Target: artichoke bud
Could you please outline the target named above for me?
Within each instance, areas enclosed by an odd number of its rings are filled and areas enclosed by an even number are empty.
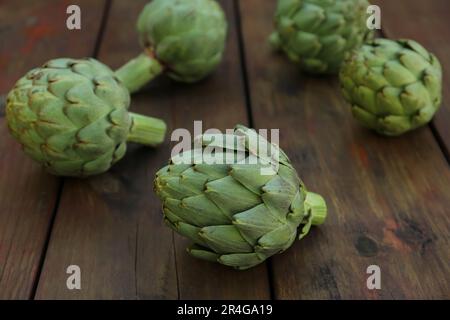
[[[118,70],[117,74],[131,92],[135,92],[159,74],[165,71],[169,77],[177,81],[191,83],[199,81],[214,71],[221,61],[224,53],[227,30],[227,22],[224,12],[216,0],[153,0],[145,6],[138,19],[137,28],[141,44],[145,48],[145,52]]]
[[[33,69],[18,81],[7,97],[6,116],[10,132],[22,145],[25,152],[35,160],[46,167],[49,172],[63,176],[88,176],[104,172],[123,157],[126,151],[126,142],[131,141],[153,146],[163,142],[166,126],[162,120],[129,113],[130,95],[128,91],[107,66],[93,59],[74,59],[62,58],[49,61],[40,68]]]
[[[237,126],[232,134],[216,134],[214,140],[207,133],[199,137],[204,162],[198,162],[193,150],[187,150],[172,158],[169,165],[158,171],[154,183],[154,190],[163,203],[164,220],[172,229],[191,240],[194,245],[187,250],[191,255],[203,259],[216,262],[239,269],[245,269],[258,265],[269,257],[290,247],[297,235],[301,238],[308,233],[311,225],[318,225],[324,222],[326,215],[326,204],[321,196],[308,192],[288,158],[277,145],[270,143],[254,131],[243,126]],[[260,141],[270,145],[266,148],[261,148]],[[264,170],[268,165],[275,169],[271,171]],[[234,138],[235,144],[229,138]]]
[[[373,32],[367,28],[366,23],[367,16],[366,12],[369,2],[365,0],[278,0],[275,16],[275,31],[271,36],[269,40],[274,47],[283,51],[291,61],[298,64],[305,72],[323,74],[337,74],[343,61],[352,50],[359,47],[368,39],[373,38]]]
[[[430,121],[441,105],[442,97],[442,68],[437,58],[416,42],[411,40],[398,40],[378,39],[364,45],[359,49],[354,51],[344,63],[340,75],[340,80],[343,94],[346,100],[351,104],[354,117],[363,125],[382,134],[390,136],[396,136],[424,125]]]

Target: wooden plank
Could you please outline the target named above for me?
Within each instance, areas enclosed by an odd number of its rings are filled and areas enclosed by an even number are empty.
[[[281,144],[309,188],[324,195],[329,205],[329,218],[321,228],[315,229],[303,240],[294,244],[287,252],[272,259],[275,297],[279,299],[359,299],[450,298],[449,236],[450,218],[448,214],[450,206],[450,170],[428,126],[398,138],[386,138],[362,128],[352,118],[349,107],[343,102],[336,77],[310,77],[303,75],[283,56],[271,52],[266,40],[272,29],[271,21],[276,1],[240,0],[243,31],[254,122],[256,128],[280,128]],[[382,289],[371,291],[366,288],[366,268],[373,264],[381,267]]]
[[[35,164],[23,154],[18,143],[11,138],[7,131],[7,125],[4,116],[4,105],[7,93],[18,79],[30,69],[42,64],[52,58],[66,55],[75,56],[82,56],[92,54],[100,22],[96,17],[102,14],[103,2],[92,3],[86,0],[72,1],[71,4],[79,4],[83,9],[83,33],[66,31],[65,25],[67,1],[43,1],[28,3],[9,1],[2,1],[0,13],[0,68],[2,72],[0,81],[0,173],[0,299],[27,299],[32,295],[35,279],[39,272],[41,256],[45,247],[60,183],[59,179],[46,173],[40,166]]]
[[[443,101],[441,109],[434,118],[433,123],[445,149],[446,155],[449,156],[450,148],[450,106],[450,72],[450,47],[449,43],[450,35],[450,2],[446,0],[431,0],[427,1],[413,0],[400,0],[394,1],[380,0],[376,0],[372,3],[380,6],[382,13],[382,26],[385,36],[395,39],[398,38],[406,38],[415,40],[419,42],[438,57],[442,65],[444,72]]]
[[[167,143],[156,150],[133,146],[126,157],[108,173],[91,179],[70,181],[65,187],[39,285],[37,297],[42,299],[57,298],[147,299],[156,298],[267,298],[269,293],[266,266],[246,272],[239,272],[189,257],[185,251],[186,241],[173,233],[163,224],[160,203],[152,191],[153,178],[157,170],[168,162],[171,146]],[[203,120],[204,128],[231,128],[238,122],[246,123],[245,97],[243,87],[232,1],[222,1],[230,21],[230,33],[225,61],[211,77],[195,85],[178,84],[163,77],[153,82],[147,90],[133,97],[132,111],[164,118],[169,124],[169,134],[173,129],[182,127],[192,131],[194,120]],[[117,68],[140,51],[134,28],[136,18],[146,0],[129,2],[114,1],[99,56],[102,60]],[[71,264],[78,264],[82,271],[82,291],[68,291],[65,286],[65,268]]]

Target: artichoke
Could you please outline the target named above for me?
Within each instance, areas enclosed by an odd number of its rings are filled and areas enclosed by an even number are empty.
[[[131,92],[135,92],[148,82],[164,71],[174,80],[189,83],[198,81],[210,74],[221,62],[224,50],[227,31],[227,22],[223,10],[215,0],[155,0],[146,5],[138,20],[137,27],[141,43],[145,47],[145,52],[125,65],[117,71],[117,75]]]
[[[289,58],[307,72],[322,74],[337,74],[344,59],[351,50],[360,46],[374,34],[366,27],[366,12],[369,2],[365,0],[279,0],[275,16],[275,30],[270,39],[274,47],[283,50]]]
[[[6,117],[11,134],[22,144],[24,151],[36,161],[42,164],[53,174],[65,176],[87,176],[102,173],[123,157],[126,151],[126,142],[130,141],[153,146],[163,141],[166,128],[165,123],[161,120],[131,113],[127,110],[130,103],[130,96],[128,91],[115,77],[113,72],[105,65],[93,59],[74,59],[62,58],[49,61],[41,67],[32,70],[19,80],[7,96],[6,107]]]
[[[352,106],[353,115],[365,126],[385,135],[395,136],[424,125],[430,121],[440,106],[442,98],[442,70],[438,59],[416,42],[411,40],[404,40],[394,41],[386,39],[377,39],[354,52],[343,65],[340,75],[340,80],[344,97]]]
[[[214,148],[214,159],[230,159],[224,165],[203,157],[203,161],[198,161],[197,150],[183,152],[177,157],[172,157],[171,163],[157,172],[154,187],[156,193],[163,202],[164,219],[171,228],[193,241],[193,246],[188,248],[188,252],[195,257],[219,263],[239,269],[247,269],[259,264],[269,257],[290,247],[295,239],[299,227],[300,238],[305,236],[312,225],[318,225],[324,222],[327,213],[325,202],[321,196],[307,191],[288,158],[275,144],[270,144],[253,130],[238,125],[232,135],[218,135],[213,139],[206,134],[200,137],[203,153]],[[279,155],[277,159],[258,151],[261,142],[269,145],[268,149],[277,150]],[[263,172],[269,167],[279,168]],[[191,161],[178,161],[182,159]]]

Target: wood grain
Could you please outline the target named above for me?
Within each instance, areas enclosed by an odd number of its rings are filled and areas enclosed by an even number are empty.
[[[97,17],[102,15],[103,1],[98,1],[94,4],[89,1],[62,1],[42,1],[24,4],[16,1],[2,1],[0,13],[0,68],[1,72],[0,85],[0,169],[0,299],[27,299],[32,295],[35,281],[40,269],[40,262],[46,243],[56,201],[60,182],[58,178],[49,175],[22,153],[19,144],[10,137],[4,115],[4,105],[7,93],[18,79],[32,68],[41,65],[49,59],[62,56],[84,56],[92,54],[100,24]],[[83,18],[83,32],[68,32],[65,27],[66,7],[70,4],[79,4],[85,11]]]
[[[211,77],[196,85],[181,85],[162,76],[133,98],[132,111],[164,118],[169,126],[169,132],[178,127],[193,131],[193,120],[203,120],[204,128],[231,128],[237,123],[249,124],[246,107],[250,107],[255,128],[280,128],[282,145],[309,188],[324,195],[329,205],[329,218],[324,226],[315,229],[285,253],[254,269],[242,272],[191,258],[184,252],[188,242],[171,231],[162,224],[160,205],[152,190],[152,180],[157,169],[165,165],[172,145],[168,142],[156,150],[130,144],[127,156],[108,173],[92,179],[66,179],[53,226],[52,221],[61,180],[49,175],[23,155],[18,144],[9,137],[4,117],[5,95],[17,79],[31,68],[53,58],[62,56],[79,57],[94,54],[101,23],[105,1],[59,0],[19,4],[13,1],[2,1],[0,14],[0,136],[0,270],[0,299],[33,297],[39,275],[36,299],[247,299],[270,299],[270,282],[276,299],[450,299],[450,218],[449,167],[430,128],[426,127],[398,138],[384,138],[362,128],[352,119],[348,106],[343,102],[335,77],[310,77],[303,75],[281,55],[272,52],[265,41],[271,30],[275,0],[221,1],[230,22],[230,31],[225,61]],[[417,40],[439,57],[445,71],[449,65],[448,24],[449,2],[444,0],[400,0],[396,1],[374,0],[382,9],[384,35],[394,38],[406,37]],[[147,0],[131,1],[113,1],[99,49],[99,58],[115,68],[140,52],[134,27],[136,18]],[[444,102],[432,125],[448,155],[450,143],[448,74],[444,71]],[[82,10],[83,31],[66,31],[65,26],[65,9],[70,4],[79,4]],[[383,289],[372,291],[366,288],[366,267],[372,264],[381,266]],[[66,268],[72,264],[80,265],[82,272],[82,290],[69,291],[66,286]],[[242,30],[236,12],[240,11]],[[243,48],[239,41],[239,34],[243,36]],[[244,62],[240,56],[241,48],[244,53]],[[250,95],[246,97],[246,85]]]
[[[265,265],[246,272],[240,272],[189,257],[185,251],[187,241],[172,233],[162,222],[161,204],[152,191],[153,178],[157,170],[166,164],[170,154],[170,143],[155,150],[132,146],[126,157],[107,174],[87,180],[71,180],[65,186],[37,293],[39,299],[63,298],[74,299],[153,299],[264,298],[269,298],[267,269]],[[132,111],[164,118],[168,123],[170,132],[176,128],[186,128],[192,132],[194,120],[203,120],[204,129],[215,127],[220,129],[231,128],[237,123],[247,123],[241,64],[239,54],[233,2],[221,1],[230,20],[230,33],[225,60],[217,72],[200,83],[192,85],[178,84],[162,76],[133,98]],[[114,67],[118,67],[140,52],[134,28],[136,19],[146,0],[129,2],[115,1],[112,6],[99,54],[100,59]],[[65,270],[70,263],[80,265],[82,272],[82,291],[68,291],[65,286]]]
[[[314,230],[285,253],[272,258],[272,270],[275,299],[355,299],[450,298],[450,240],[449,236],[450,224],[449,210],[450,206],[450,170],[429,128],[425,127],[398,138],[382,137],[360,127],[352,118],[349,107],[343,102],[336,77],[313,77],[301,74],[283,55],[271,52],[266,40],[272,30],[271,21],[276,1],[245,0],[239,1],[254,123],[256,128],[280,128],[282,146],[293,162],[307,186],[325,197],[329,207],[329,218],[323,226]],[[373,264],[380,266],[382,274],[382,289],[371,291],[366,288],[366,268]]]
[[[419,42],[426,48],[435,54],[440,61],[444,71],[443,88],[443,102],[440,110],[436,115],[433,121],[433,124],[442,142],[447,156],[449,156],[450,146],[450,72],[450,45],[449,41],[450,37],[450,21],[449,17],[450,9],[450,2],[446,0],[431,0],[427,1],[413,0],[398,0],[394,1],[382,0],[375,0],[371,2],[380,6],[382,13],[382,26],[384,34],[388,37],[394,39],[403,38],[412,39]]]

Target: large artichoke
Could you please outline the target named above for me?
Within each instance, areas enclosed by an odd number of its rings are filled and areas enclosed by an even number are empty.
[[[367,0],[279,0],[275,16],[275,31],[271,37],[272,44],[286,53],[289,58],[304,70],[311,73],[325,73],[334,74],[338,73],[342,62],[349,51],[362,45],[365,40],[373,35],[366,25],[366,11],[369,4]]]
[[[321,196],[308,192],[285,154],[275,144],[268,144],[270,149],[279,151],[278,159],[265,153],[260,153],[255,150],[262,150],[257,142],[268,143],[255,132],[242,126],[237,126],[233,135],[216,135],[212,141],[208,135],[202,135],[203,152],[214,150],[213,155],[214,159],[232,159],[225,164],[214,164],[210,158],[204,158],[202,163],[198,161],[197,151],[181,153],[178,157],[173,158],[170,164],[157,172],[154,185],[155,191],[163,202],[164,219],[175,231],[189,238],[195,244],[187,250],[193,256],[240,269],[245,269],[255,266],[274,254],[284,251],[291,246],[296,237],[298,226],[301,238],[307,234],[311,225],[322,224],[326,216],[326,204]],[[263,168],[275,165],[274,169],[264,173]],[[180,163],[180,159],[190,159],[194,153],[194,160]],[[232,139],[240,137],[240,142]]]
[[[138,20],[137,26],[141,42],[145,49],[145,53],[132,60],[116,72],[118,76],[131,92],[135,92],[152,79],[164,71],[172,78],[178,81],[189,83],[199,81],[213,71],[221,61],[224,52],[227,29],[227,22],[223,10],[215,0],[153,0],[144,8]]]
[[[404,40],[394,41],[386,39],[379,39],[365,45],[353,53],[344,64],[340,76],[342,90],[345,98],[352,106],[353,115],[365,126],[385,135],[394,136],[419,127],[429,122],[440,106],[442,98],[442,70],[438,59],[416,42],[411,40]]]
[[[126,142],[131,141],[151,145],[157,145],[163,141],[166,127],[162,120],[146,117],[128,112],[130,101],[129,92],[115,77],[113,72],[105,65],[93,59],[72,59],[62,58],[49,61],[41,67],[31,70],[18,81],[7,97],[6,115],[11,134],[23,145],[23,150],[35,160],[45,166],[51,173],[64,176],[88,176],[104,172],[124,156],[126,149]]]

